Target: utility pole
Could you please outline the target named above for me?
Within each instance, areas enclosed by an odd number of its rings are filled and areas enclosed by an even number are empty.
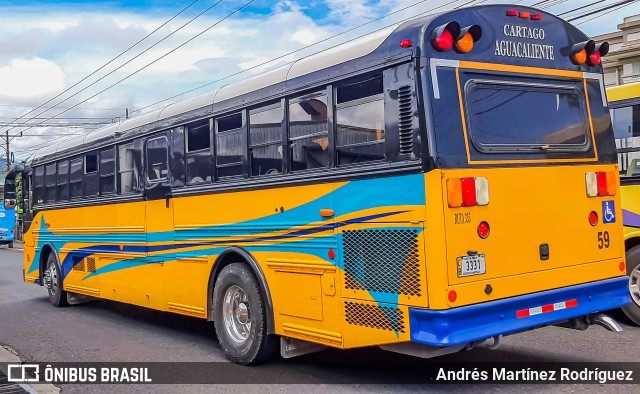
[[[7,129],[6,134],[6,161],[7,173],[9,172],[11,168],[10,159],[9,140],[9,132]]]

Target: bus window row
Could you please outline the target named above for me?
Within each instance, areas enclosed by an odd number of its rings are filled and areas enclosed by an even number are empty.
[[[200,120],[145,138],[143,168],[137,168],[134,159],[134,143],[130,142],[87,153],[81,156],[35,167],[33,173],[33,183],[36,203],[63,201],[85,197],[141,192],[139,172],[143,170],[147,183],[172,181],[173,186],[191,185],[237,178],[270,176],[287,172],[295,173],[307,170],[328,168],[332,165],[343,166],[359,163],[385,160],[385,131],[383,81],[382,72],[364,76],[257,107],[242,110],[210,119]],[[329,132],[334,122],[336,126],[334,132]]]

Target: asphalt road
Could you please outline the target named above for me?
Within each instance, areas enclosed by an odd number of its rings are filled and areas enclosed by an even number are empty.
[[[233,368],[233,373],[246,374],[248,383],[254,368],[304,384],[261,384],[237,386],[231,385],[152,385],[62,385],[62,393],[143,392],[165,393],[178,392],[201,393],[249,391],[306,392],[409,392],[424,391],[493,392],[497,391],[540,392],[576,392],[590,388],[599,392],[617,392],[625,389],[620,385],[588,386],[574,384],[556,385],[463,385],[399,386],[386,376],[385,364],[407,363],[427,367],[437,363],[486,362],[625,361],[639,361],[640,328],[632,326],[622,314],[613,312],[613,316],[623,325],[624,333],[611,333],[600,327],[592,327],[583,332],[555,327],[550,327],[504,338],[498,350],[478,349],[426,360],[384,352],[375,348],[344,351],[333,350],[286,360],[277,360],[265,366]],[[227,362],[214,336],[213,324],[198,319],[158,312],[107,301],[100,301],[64,308],[50,306],[45,288],[22,283],[22,252],[1,247],[0,252],[0,344],[13,348],[23,360],[33,362],[100,362],[104,361],[133,362],[145,361],[162,362]],[[359,365],[364,360],[374,363],[371,371],[359,375],[358,384],[330,384],[331,380],[346,382],[356,371],[348,365]]]

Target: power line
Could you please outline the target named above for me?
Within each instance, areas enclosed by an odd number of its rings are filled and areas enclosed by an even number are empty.
[[[603,7],[597,10],[587,12],[587,13],[568,19],[566,20],[570,22],[576,20],[581,19],[585,17],[599,13],[603,11],[608,10],[615,7],[621,6],[620,9],[623,6],[628,5],[637,1],[639,0],[624,0],[617,3]]]
[[[620,6],[603,13],[603,14],[595,16],[586,20],[575,24],[576,25],[580,25],[584,23],[588,22],[604,15],[606,15],[610,13],[633,4],[637,2],[638,1],[633,1],[633,2],[626,4]]]
[[[576,8],[572,10],[557,14],[556,16],[560,16],[568,14],[582,9],[587,8],[593,5],[607,1],[605,0],[598,0],[583,6]]]
[[[75,105],[77,106],[88,101],[109,89],[137,74],[139,72],[181,48],[229,18],[255,2],[257,0],[250,0],[233,11],[196,35],[168,52],[130,74],[92,96]],[[45,121],[53,119],[58,116],[67,112],[75,107],[74,105],[66,110],[46,119]]]
[[[65,90],[39,106],[31,110],[24,115],[23,115],[15,121],[23,118],[39,109],[43,107],[54,100],[86,80],[90,77],[98,72],[119,58],[130,50],[135,47],[183,13],[192,6],[200,0],[194,0],[193,2],[184,8],[179,12],[154,30],[122,52],[97,69],[92,72],[88,75]],[[76,93],[76,94],[84,90],[84,89]],[[92,84],[85,88],[92,86]],[[98,81],[96,81],[93,84],[94,84]],[[49,111],[48,110],[42,113]],[[61,103],[55,104],[57,105]]]
[[[114,73],[141,56],[170,37],[178,32],[198,18],[222,2],[222,0],[218,0],[218,1],[187,22],[158,41],[121,65],[116,68],[70,96],[60,101],[55,105],[61,104],[69,100]],[[46,109],[35,116],[39,116],[49,111]],[[82,81],[86,80],[89,76],[86,76]],[[57,98],[64,93],[64,92],[56,96]],[[50,99],[46,104],[52,101],[54,99]],[[33,110],[28,113],[34,112],[36,110]],[[172,19],[178,16],[176,14]],[[189,7],[195,3],[194,1]],[[156,31],[163,26],[160,26]],[[11,128],[7,131],[13,130]],[[65,91],[66,93],[70,88]],[[26,121],[32,120],[31,118]],[[169,22],[168,20],[165,24]],[[82,102],[89,101],[86,100]]]

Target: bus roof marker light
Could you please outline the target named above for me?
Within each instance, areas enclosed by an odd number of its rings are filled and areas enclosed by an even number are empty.
[[[520,12],[519,17],[523,19],[530,19],[531,17],[531,13],[526,11],[522,11],[524,12]]]
[[[532,14],[531,17],[532,20],[542,20],[542,14]]]
[[[432,36],[432,44],[435,49],[442,52],[450,49],[453,45],[454,41],[454,37],[460,37],[460,25],[454,21],[438,27],[433,31]]]
[[[519,10],[513,9],[506,11],[506,16],[518,16],[519,12],[517,11]]]
[[[411,40],[407,39],[404,39],[400,41],[400,47],[404,48],[408,48],[412,47],[413,44]]]
[[[456,41],[455,46],[455,50],[459,53],[468,53],[473,49],[474,43],[478,41],[482,36],[482,28],[478,25],[472,25],[462,29],[460,32],[459,37]]]

